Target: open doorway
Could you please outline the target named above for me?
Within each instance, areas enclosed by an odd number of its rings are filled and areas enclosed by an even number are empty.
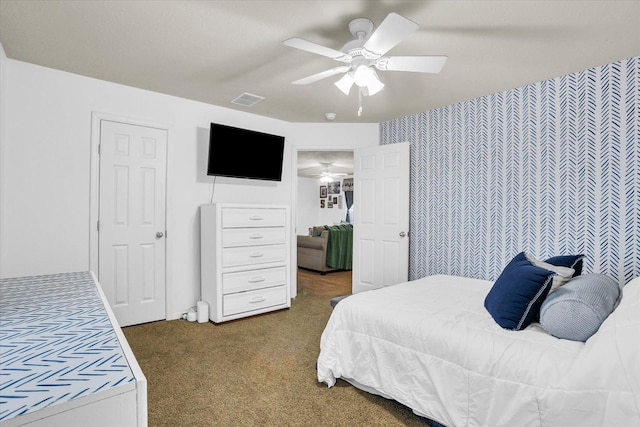
[[[300,150],[296,151],[297,161],[297,172],[295,205],[296,241],[298,272],[298,292],[319,292],[340,295],[351,292],[352,243],[353,199],[353,150],[337,150]],[[334,235],[332,245],[327,241]]]
[[[296,228],[298,234],[302,234],[311,227],[321,225],[333,225],[351,221],[353,216],[349,209],[352,205],[351,197],[353,177],[353,150],[343,151],[298,151],[297,174],[297,209]],[[345,184],[348,188],[345,193]],[[350,199],[347,202],[347,195]]]

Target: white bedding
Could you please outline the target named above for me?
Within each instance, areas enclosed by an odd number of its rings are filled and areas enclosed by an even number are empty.
[[[448,426],[640,426],[640,278],[624,287],[624,296],[620,305],[605,321],[600,330],[585,343],[558,339],[548,334],[536,322],[521,332],[501,329],[484,308],[483,301],[493,282],[452,276],[437,275],[389,287],[353,295],[337,304],[323,333],[318,361],[318,380],[332,386],[340,377],[364,389],[401,402],[419,414]]]

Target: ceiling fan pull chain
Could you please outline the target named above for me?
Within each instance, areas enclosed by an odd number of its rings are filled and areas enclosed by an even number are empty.
[[[360,117],[362,113],[362,88],[359,88],[358,94],[359,102],[359,106],[357,114],[359,118]]]

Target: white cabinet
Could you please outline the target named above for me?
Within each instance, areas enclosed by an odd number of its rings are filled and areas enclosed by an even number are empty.
[[[201,288],[202,300],[209,304],[209,318],[217,323],[290,307],[289,210],[287,206],[275,205],[219,204],[202,205],[200,210],[201,220]]]

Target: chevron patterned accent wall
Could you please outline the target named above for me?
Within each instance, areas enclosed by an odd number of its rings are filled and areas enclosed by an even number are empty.
[[[380,125],[380,144],[411,142],[410,279],[441,273],[495,280],[510,259],[523,250],[539,258],[563,254],[586,253],[585,272],[600,272],[625,282],[640,275],[640,56],[603,66],[386,122]]]

